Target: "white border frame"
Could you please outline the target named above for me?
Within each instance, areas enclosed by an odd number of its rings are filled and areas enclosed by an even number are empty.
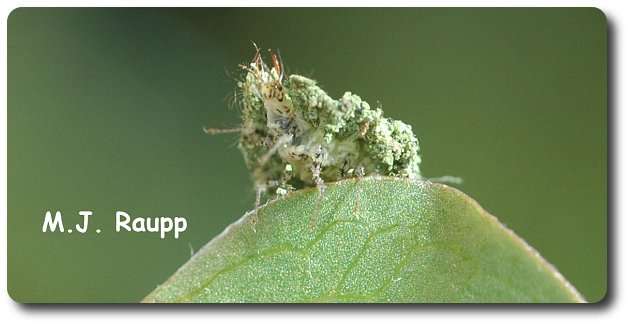
[[[222,322],[233,324],[247,323],[251,325],[296,325],[322,323],[342,323],[383,325],[391,322],[436,325],[447,325],[454,323],[469,325],[525,325],[550,324],[593,325],[618,324],[629,315],[630,283],[622,277],[629,274],[628,268],[630,237],[624,235],[630,234],[630,202],[627,187],[630,183],[630,175],[623,168],[630,166],[629,146],[621,147],[630,140],[630,128],[623,129],[630,124],[630,113],[627,103],[628,92],[621,91],[629,75],[623,58],[628,58],[630,13],[624,1],[556,1],[552,0],[504,1],[480,1],[473,3],[462,1],[424,1],[423,6],[459,6],[598,7],[607,15],[609,30],[609,59],[609,95],[609,224],[616,228],[609,228],[609,295],[602,304],[578,306],[571,305],[519,306],[444,305],[408,306],[337,306],[313,307],[260,305],[256,306],[186,306],[178,307],[123,305],[24,305],[12,301],[7,292],[7,236],[6,231],[7,201],[7,19],[13,8],[49,6],[62,7],[87,6],[79,1],[22,1],[4,0],[0,5],[4,20],[0,27],[0,70],[2,74],[0,92],[2,100],[0,114],[0,180],[3,184],[0,205],[1,227],[0,252],[2,256],[0,272],[0,316],[7,325],[109,325],[132,324],[170,325],[178,323],[207,324]],[[198,7],[221,6],[340,6],[418,6],[410,1],[389,1],[385,3],[366,3],[359,1],[305,1],[269,0],[256,2],[239,0],[220,3],[213,1],[140,1],[91,1],[90,6],[104,7],[174,7],[187,6]]]

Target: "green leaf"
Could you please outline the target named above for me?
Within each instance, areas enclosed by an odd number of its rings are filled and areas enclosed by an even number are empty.
[[[260,207],[257,214],[249,213],[230,226],[197,253],[169,279],[145,298],[143,302],[585,302],[579,293],[549,264],[533,249],[484,210],[473,200],[459,191],[444,185],[406,179],[374,177],[346,180],[327,185],[323,196],[315,189],[297,191]]]

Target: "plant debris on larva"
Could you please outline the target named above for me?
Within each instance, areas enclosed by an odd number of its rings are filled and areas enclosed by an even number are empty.
[[[407,178],[420,178],[420,165],[419,143],[410,126],[400,121],[385,117],[380,107],[372,108],[357,95],[346,91],[338,101],[332,98],[318,86],[315,80],[298,75],[284,76],[282,63],[273,51],[269,50],[272,65],[268,66],[262,59],[261,53],[258,49],[250,65],[241,65],[246,74],[238,83],[242,116],[241,135],[238,147],[241,151],[258,190],[257,206],[262,192],[275,189],[277,194],[282,195],[291,190],[316,186],[323,192],[324,183],[354,176],[390,175]],[[212,134],[225,130],[205,129]]]

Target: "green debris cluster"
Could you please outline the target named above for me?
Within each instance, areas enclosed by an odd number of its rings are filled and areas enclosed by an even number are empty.
[[[298,189],[317,185],[318,181],[328,182],[359,175],[385,175],[409,178],[421,178],[420,165],[419,143],[410,126],[400,121],[385,117],[380,107],[373,108],[356,94],[345,92],[339,100],[333,99],[312,79],[296,74],[284,79],[274,68],[269,69],[264,63],[259,63],[248,70],[246,76],[239,84],[242,106],[243,127],[239,147],[257,185],[278,181],[281,188]],[[282,98],[278,101],[264,96],[271,87],[277,87]],[[268,113],[280,104],[290,113],[278,115]],[[314,165],[318,168],[320,180],[314,177]]]

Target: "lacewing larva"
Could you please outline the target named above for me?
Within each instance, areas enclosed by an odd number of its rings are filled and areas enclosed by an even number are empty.
[[[347,91],[338,99],[334,99],[318,86],[315,80],[296,74],[285,76],[282,62],[274,52],[270,50],[271,66],[264,63],[260,49],[256,48],[256,53],[251,63],[240,66],[244,73],[238,83],[237,100],[241,108],[242,123],[240,127],[232,129],[203,129],[209,133],[237,131],[241,134],[238,146],[255,183],[257,191],[256,207],[259,206],[261,193],[275,191],[276,195],[283,195],[292,190],[318,186],[321,195],[325,188],[325,183],[349,177],[362,176],[387,175],[405,178],[421,178],[420,169],[419,142],[410,126],[400,121],[385,117],[380,107],[373,108],[358,96]]]

